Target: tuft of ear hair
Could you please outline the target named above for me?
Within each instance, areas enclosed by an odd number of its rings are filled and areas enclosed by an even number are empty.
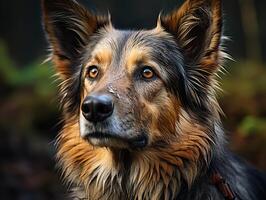
[[[164,16],[160,16],[158,20],[158,26],[162,27],[166,31],[173,35],[177,43],[184,54],[185,62],[190,65],[198,65],[198,64],[211,74],[217,71],[219,60],[222,36],[222,23],[221,0],[187,0],[181,7]]]
[[[60,78],[63,80],[69,79],[73,73],[74,75],[76,66],[79,61],[82,52],[89,41],[90,37],[94,34],[101,28],[111,25],[110,17],[100,16],[95,15],[79,4],[73,0],[42,0],[43,21],[48,40],[51,46],[52,54],[51,58],[55,65]]]

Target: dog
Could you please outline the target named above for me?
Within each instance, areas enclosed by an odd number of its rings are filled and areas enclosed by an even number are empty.
[[[219,87],[217,75],[222,68],[223,63],[228,57],[224,50],[223,22],[221,0],[186,0],[181,7],[167,14],[160,14],[154,29],[137,31],[129,30],[118,30],[113,27],[110,16],[98,15],[88,10],[74,0],[42,0],[43,20],[44,26],[51,49],[51,57],[60,81],[60,97],[63,113],[64,124],[56,142],[58,163],[65,181],[71,188],[71,196],[75,199],[104,200],[162,200],[221,200],[225,199],[258,200],[266,199],[266,177],[232,154],[226,147],[226,141],[220,118],[222,112],[216,99],[216,92]]]

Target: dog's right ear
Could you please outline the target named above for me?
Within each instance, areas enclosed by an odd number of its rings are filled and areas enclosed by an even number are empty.
[[[52,59],[55,64],[58,73],[60,78],[64,80],[68,79],[75,72],[75,68],[81,56],[81,52],[83,51],[89,40],[91,36],[99,30],[99,29],[110,25],[111,27],[110,17],[97,16],[90,12],[85,8],[73,0],[42,0],[42,4],[43,20],[45,30],[52,49]]]
[[[181,48],[184,54],[185,60],[188,64],[199,64],[204,67],[204,70],[211,74],[217,71],[219,60],[221,56],[222,29],[223,25],[222,14],[222,0],[186,0],[180,8],[174,10],[170,13],[164,16],[160,16],[158,22],[158,26],[163,28],[166,31],[173,35],[180,48]]]

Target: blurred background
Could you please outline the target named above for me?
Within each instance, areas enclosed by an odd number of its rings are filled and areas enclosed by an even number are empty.
[[[47,54],[47,45],[43,32],[41,22],[40,1],[32,0],[23,1],[19,0],[0,0],[0,120],[0,199],[6,200],[57,199],[65,199],[65,189],[60,183],[58,174],[55,168],[53,139],[54,140],[60,127],[60,113],[56,96],[57,87],[53,77],[53,69],[51,64],[41,64]],[[266,53],[266,0],[224,0],[225,34],[232,40],[227,42],[227,51],[236,61],[227,62],[225,66],[228,73],[222,76],[221,84],[224,92],[219,94],[219,100],[226,115],[223,119],[228,136],[230,148],[260,169],[266,170]],[[85,5],[95,10],[111,12],[115,27],[131,29],[142,28],[151,28],[155,26],[158,14],[162,9],[167,11],[182,3],[183,0],[79,0]]]

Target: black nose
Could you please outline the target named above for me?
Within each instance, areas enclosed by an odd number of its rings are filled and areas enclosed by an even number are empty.
[[[84,100],[81,108],[84,117],[89,121],[94,122],[98,122],[103,121],[112,115],[114,106],[113,105],[113,101],[112,96],[111,96],[107,94],[94,94],[87,96]]]

